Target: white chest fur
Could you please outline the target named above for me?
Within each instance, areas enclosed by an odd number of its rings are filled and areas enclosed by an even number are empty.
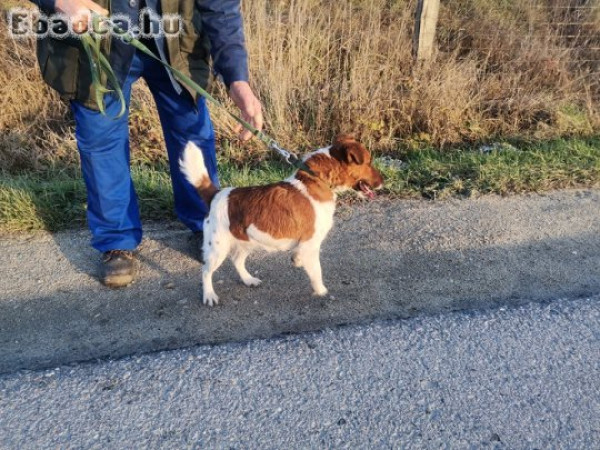
[[[310,241],[318,242],[320,244],[333,226],[335,207],[335,193],[333,201],[323,202],[319,201],[310,196],[305,185],[300,181],[294,178],[289,178],[285,180],[301,192],[310,202],[315,212],[315,231],[313,236]]]

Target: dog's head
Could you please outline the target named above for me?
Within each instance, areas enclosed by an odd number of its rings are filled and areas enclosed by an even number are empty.
[[[340,162],[337,175],[331,180],[335,182],[334,187],[341,190],[346,189],[352,189],[363,194],[371,199],[375,196],[373,190],[380,189],[383,185],[383,178],[379,171],[372,166],[372,158],[370,152],[359,142],[349,135],[340,135],[335,140],[329,151],[330,156]]]

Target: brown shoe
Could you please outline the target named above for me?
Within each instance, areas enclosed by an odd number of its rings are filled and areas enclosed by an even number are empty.
[[[102,275],[101,282],[105,285],[112,288],[118,288],[127,286],[134,280],[135,272],[135,263],[134,254],[132,251],[120,250],[112,250],[102,254]]]

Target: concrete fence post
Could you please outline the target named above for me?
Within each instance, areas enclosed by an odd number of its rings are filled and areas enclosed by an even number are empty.
[[[417,0],[417,8],[415,18],[415,25],[413,39],[413,55],[416,60],[426,60],[431,58],[433,51],[435,40],[435,36],[439,13],[440,0]]]

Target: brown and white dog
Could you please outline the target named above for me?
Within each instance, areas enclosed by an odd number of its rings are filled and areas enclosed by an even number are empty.
[[[229,254],[244,284],[248,286],[258,286],[262,281],[252,276],[246,269],[245,264],[247,256],[255,250],[280,251],[292,250],[294,266],[304,268],[309,277],[315,295],[322,296],[328,292],[323,283],[319,254],[321,245],[332,226],[337,192],[352,189],[372,198],[374,189],[382,188],[383,180],[381,174],[373,167],[370,153],[362,144],[346,135],[337,138],[331,147],[320,149],[305,156],[304,161],[314,174],[300,170],[284,181],[264,186],[217,189],[211,181],[206,170],[201,150],[193,143],[188,143],[180,162],[182,172],[210,207],[210,212],[204,223],[203,303],[213,306],[219,300],[213,288],[212,276]]]

